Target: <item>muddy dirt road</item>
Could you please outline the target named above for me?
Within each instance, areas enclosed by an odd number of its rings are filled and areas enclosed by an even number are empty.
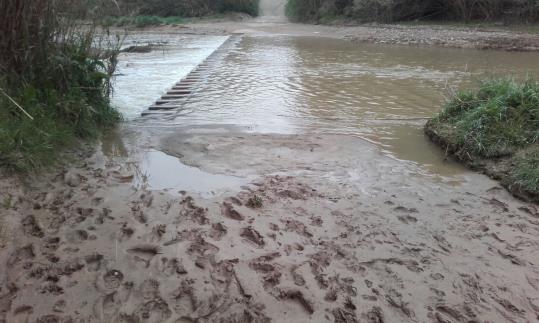
[[[482,175],[462,170],[458,178],[426,171],[419,163],[397,158],[377,145],[351,134],[308,131],[293,133],[258,133],[241,124],[204,123],[202,116],[191,113],[191,119],[155,117],[131,120],[92,146],[67,154],[65,165],[24,180],[3,175],[0,185],[0,322],[399,322],[536,322],[539,318],[539,207],[516,200],[495,182]],[[215,108],[211,117],[224,112]]]

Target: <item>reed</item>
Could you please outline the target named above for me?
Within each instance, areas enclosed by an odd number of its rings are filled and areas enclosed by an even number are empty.
[[[380,22],[390,22],[407,21],[419,19],[435,21],[439,20],[450,21],[499,21],[525,23],[539,22],[539,1],[535,0],[288,0],[287,7],[287,14],[292,20],[321,22],[333,17],[352,19],[361,22],[375,21]]]
[[[118,44],[107,37],[99,37],[93,25],[83,25],[76,19],[75,10],[79,9],[79,2],[68,0],[2,0],[0,4],[0,87],[2,91],[0,98],[0,166],[16,170],[31,170],[47,164],[54,160],[61,148],[78,139],[95,137],[103,128],[113,125],[119,118],[119,114],[110,106],[109,95],[111,91],[110,76],[114,72],[118,53]]]

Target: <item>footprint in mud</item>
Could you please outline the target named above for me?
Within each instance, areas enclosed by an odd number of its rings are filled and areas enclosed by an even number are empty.
[[[304,286],[306,282],[302,275],[301,274],[297,272],[299,268],[299,266],[295,265],[291,267],[291,274],[295,285],[300,286]]]
[[[140,286],[139,290],[140,294],[143,298],[148,300],[151,299],[155,299],[160,297],[160,293],[159,288],[160,288],[160,284],[157,280],[153,279],[146,279]]]
[[[57,301],[56,301],[53,306],[53,311],[55,312],[62,313],[64,310],[67,304],[65,300],[61,299]]]
[[[212,239],[216,241],[220,241],[227,233],[227,227],[221,223],[214,223],[213,225],[212,223],[212,228],[209,235]]]
[[[193,280],[182,280],[179,287],[172,293],[171,297],[175,301],[174,308],[176,313],[190,313],[196,310],[198,307],[199,302],[194,292],[193,284]]]
[[[176,258],[169,259],[165,257],[161,259],[161,272],[163,272],[166,276],[170,277],[171,276],[176,276],[185,275],[188,273],[181,262],[181,261]]]
[[[144,224],[148,222],[148,218],[147,217],[141,208],[139,204],[132,206],[131,210],[132,212],[133,218],[137,221],[142,224]]]
[[[66,236],[66,238],[70,243],[77,244],[81,243],[88,240],[89,236],[88,232],[84,230],[76,230],[69,232]]]
[[[124,283],[119,289],[105,294],[99,299],[95,303],[93,308],[94,314],[100,321],[105,322],[120,322],[123,320],[118,320],[120,310],[123,304],[127,303],[130,297],[132,290],[132,284],[128,283]]]
[[[38,238],[42,238],[44,235],[44,233],[33,215],[29,215],[22,220],[21,223],[23,227],[23,231],[26,235],[33,236]]]
[[[304,310],[309,314],[313,314],[314,312],[314,308],[312,302],[306,298],[302,292],[298,290],[288,290],[286,291],[281,291],[279,297],[280,298],[284,300],[291,300],[296,302],[301,305]]]
[[[124,223],[120,229],[120,235],[119,240],[122,241],[129,240],[135,232],[133,228],[129,227],[128,227],[127,223]]]
[[[285,230],[289,232],[295,232],[300,235],[305,237],[310,238],[313,236],[308,230],[305,224],[300,221],[295,220],[291,219],[284,219],[280,221],[284,224],[285,224]]]
[[[209,223],[209,220],[207,216],[208,210],[204,208],[200,207],[195,204],[194,200],[191,196],[187,196],[180,202],[184,207],[184,209],[180,211],[180,217],[188,218],[200,225],[205,225]]]
[[[240,233],[240,236],[253,243],[259,247],[263,247],[265,244],[264,240],[260,233],[253,228],[254,227],[248,226],[250,227],[243,228]]]
[[[332,313],[334,317],[334,322],[337,323],[354,323],[359,322],[358,320],[355,312],[349,309],[341,308],[337,308],[332,311]],[[379,321],[366,321],[369,323],[383,323],[383,321],[377,322]]]
[[[167,302],[160,298],[156,298],[143,304],[134,313],[142,322],[155,323],[167,322],[167,321],[172,315],[172,311],[171,311]]]
[[[321,227],[323,223],[323,221],[321,217],[317,216],[313,216],[312,218],[311,216],[311,225],[314,226]]]
[[[100,214],[96,217],[95,222],[95,224],[100,225],[104,224],[105,220],[106,219],[110,220],[114,220],[114,217],[110,216],[110,215],[112,212],[112,210],[107,208],[103,208]]]
[[[237,206],[242,206],[243,204],[241,200],[236,197],[229,197],[224,200],[227,202],[229,202],[229,204],[233,204]]]
[[[367,312],[363,314],[362,315],[362,316],[367,323],[382,323],[386,322],[382,311],[380,307],[376,306],[374,306]]]
[[[408,213],[418,213],[419,211],[415,208],[407,208],[403,206],[398,206],[394,208],[394,211]]]
[[[287,190],[282,190],[278,192],[277,193],[278,196],[283,198],[287,198],[295,200],[306,200],[306,198],[304,192],[302,193],[286,189]]]
[[[226,217],[230,219],[232,219],[240,221],[244,220],[244,216],[242,215],[236,210],[234,208],[231,204],[225,202],[221,207],[221,214]]]
[[[141,322],[139,318],[136,315],[132,314],[120,313],[117,318],[117,323],[139,323]]]
[[[127,250],[127,252],[134,255],[135,259],[141,261],[145,263],[146,267],[149,267],[150,263],[150,262],[155,256],[156,255],[160,253],[160,249],[158,246],[147,244],[143,244],[145,245],[139,245],[134,247]]]
[[[104,256],[100,254],[97,253],[86,256],[85,258],[86,264],[87,262],[87,267],[88,271],[93,272],[98,271],[101,267]]]
[[[30,322],[30,317],[33,312],[33,306],[24,305],[16,308],[13,312],[13,318],[15,322]]]
[[[42,253],[52,253],[56,251],[59,248],[60,242],[61,241],[59,237],[49,237],[51,238],[47,238],[41,248]]]
[[[77,216],[70,219],[70,223],[71,225],[75,225],[84,222],[88,217],[92,217],[94,215],[94,211],[96,211],[92,208],[85,208],[79,207],[75,209]]]
[[[414,217],[409,215],[401,215],[396,217],[402,222],[406,224],[417,223],[417,218]]]
[[[201,237],[199,237],[195,239],[195,241],[187,248],[187,253],[194,255],[197,255],[201,257],[207,256],[214,255],[218,253],[220,249],[216,246],[206,241]]]
[[[124,278],[124,277],[123,273],[117,270],[109,270],[103,277],[104,286],[108,289],[115,289],[119,288]]]
[[[435,240],[438,246],[443,250],[447,252],[451,252],[452,248],[452,246],[446,239],[443,235],[439,234],[434,234],[433,237]]]
[[[55,283],[49,282],[45,282],[39,289],[39,293],[44,294],[49,294],[57,296],[61,295],[64,293],[64,289]]]
[[[47,315],[39,317],[36,321],[36,323],[55,323],[68,322],[73,321],[69,318],[61,318],[61,317],[56,315],[50,314],[51,315]]]
[[[166,225],[164,224],[158,224],[160,225],[155,225],[152,230],[152,236],[151,240],[154,242],[156,241],[160,241],[165,234],[166,232]]]
[[[32,244],[27,245],[21,248],[17,249],[13,252],[11,254],[7,260],[7,267],[10,268],[14,267],[16,265],[26,261],[30,261],[31,259],[35,258],[35,253],[34,248]]]

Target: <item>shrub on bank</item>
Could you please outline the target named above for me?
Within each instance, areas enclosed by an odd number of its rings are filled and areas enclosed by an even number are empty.
[[[337,17],[364,22],[390,22],[407,21],[419,19],[430,20],[447,20],[462,21],[483,20],[492,21],[496,20],[513,21],[521,23],[526,22],[539,22],[539,1],[535,0],[288,0],[287,7],[287,14],[292,20],[303,21],[320,22]]]
[[[259,9],[259,0],[117,0],[118,7],[114,5],[111,1],[107,6],[106,12],[111,16],[150,16],[169,17],[173,16],[182,17],[198,17],[222,13],[230,11],[247,13],[252,16],[257,16]],[[90,2],[93,0],[85,0]]]
[[[508,186],[516,185],[520,188],[539,195],[539,83],[531,80],[520,83],[512,79],[486,80],[481,83],[479,89],[472,91],[463,91],[453,96],[439,114],[428,122],[425,129],[428,136],[454,156],[472,166],[482,168],[488,167],[487,172],[499,178]]]
[[[20,171],[29,170],[49,163],[54,160],[61,148],[79,138],[93,138],[104,128],[114,125],[119,119],[119,113],[111,107],[109,101],[110,86],[109,77],[114,70],[118,48],[99,49],[94,30],[77,26],[67,13],[69,2],[57,0],[4,0],[0,5],[0,166]]]

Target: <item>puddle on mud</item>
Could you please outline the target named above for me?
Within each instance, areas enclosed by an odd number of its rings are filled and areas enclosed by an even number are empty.
[[[139,166],[139,170],[135,176],[134,185],[137,187],[145,186],[151,190],[164,190],[168,191],[172,194],[177,194],[181,191],[187,191],[197,193],[204,197],[210,197],[229,190],[238,190],[244,185],[249,183],[250,179],[232,176],[208,173],[203,171],[198,168],[185,165],[177,158],[160,151],[155,150],[151,150],[144,153]]]

